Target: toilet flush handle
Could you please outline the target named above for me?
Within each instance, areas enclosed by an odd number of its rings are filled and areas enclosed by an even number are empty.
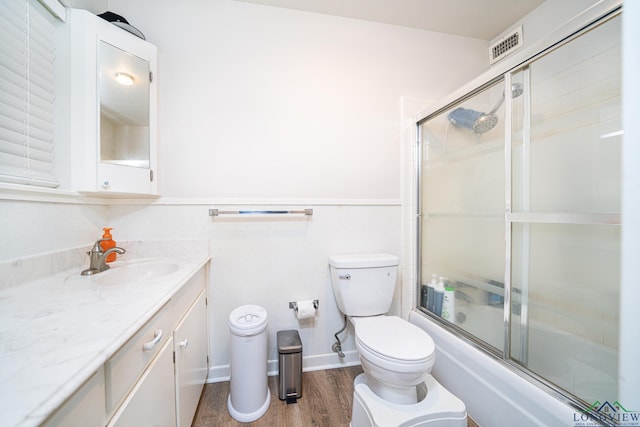
[[[339,279],[344,280],[349,280],[351,279],[351,275],[347,273],[348,274],[338,275],[338,277]]]

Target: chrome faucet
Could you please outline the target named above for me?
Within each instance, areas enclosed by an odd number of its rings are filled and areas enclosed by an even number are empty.
[[[112,239],[99,239],[94,244],[91,250],[87,254],[90,258],[90,264],[89,268],[82,271],[81,274],[83,276],[96,274],[104,271],[110,268],[110,266],[106,264],[106,259],[108,255],[114,252],[120,254],[124,254],[126,250],[119,247],[110,248],[105,251],[102,250],[100,243]]]

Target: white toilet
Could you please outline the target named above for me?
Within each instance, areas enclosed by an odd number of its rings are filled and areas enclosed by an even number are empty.
[[[352,254],[330,256],[329,260],[333,290],[339,309],[351,320],[355,330],[355,341],[364,373],[357,377],[354,383],[354,394],[351,427],[378,426],[440,426],[463,427],[467,425],[465,404],[439,384],[430,374],[435,361],[435,348],[433,340],[425,331],[396,316],[386,316],[393,298],[397,275],[398,257],[387,254]]]

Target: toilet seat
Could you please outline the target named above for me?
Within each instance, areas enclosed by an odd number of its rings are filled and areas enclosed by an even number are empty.
[[[381,367],[399,372],[413,372],[417,370],[429,370],[433,365],[435,357],[435,345],[430,336],[420,328],[396,316],[377,316],[354,319],[356,348],[362,356]]]

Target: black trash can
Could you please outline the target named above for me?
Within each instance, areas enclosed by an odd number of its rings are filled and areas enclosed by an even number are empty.
[[[295,403],[298,398],[302,397],[302,345],[299,334],[297,330],[277,331],[277,341],[279,357],[279,380],[278,395],[280,400],[285,400],[289,403]]]

